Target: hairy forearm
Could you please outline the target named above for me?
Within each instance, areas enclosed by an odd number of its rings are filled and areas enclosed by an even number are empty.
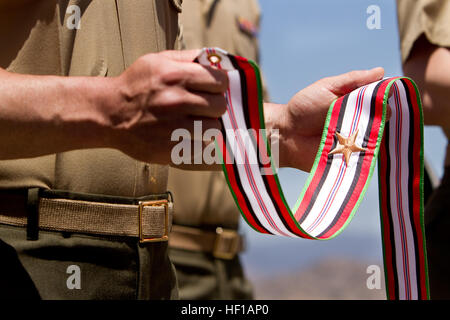
[[[108,81],[103,78],[97,78],[42,76],[23,75],[10,73],[0,69],[0,145],[0,159],[27,158],[71,150],[107,146],[107,142],[102,132],[102,124],[103,120],[99,111],[104,100],[105,90],[108,86]]]
[[[192,119],[202,119],[205,129],[219,129],[218,117],[226,110],[226,101],[223,95],[229,85],[225,71],[203,66],[191,61],[198,55],[198,50],[191,51],[167,51],[144,55],[138,59],[120,75],[114,78],[37,76],[13,74],[0,69],[0,159],[8,159],[32,157],[71,150],[103,147],[116,149],[137,160],[150,163],[169,164],[172,144],[171,135],[177,129],[192,131]]]

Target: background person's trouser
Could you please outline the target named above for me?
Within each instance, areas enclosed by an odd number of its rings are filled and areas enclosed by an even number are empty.
[[[185,300],[227,300],[242,299],[246,300],[253,299],[253,293],[251,284],[247,281],[238,255],[234,258],[230,260],[216,259],[211,254],[180,249],[170,248],[169,253],[170,258],[175,266],[177,273],[179,292],[180,299]]]
[[[428,265],[429,269],[430,291],[431,299],[450,299],[450,240],[449,236],[450,224],[450,167],[446,167],[444,176],[439,187],[433,193],[425,208],[425,217]]]
[[[127,238],[109,238],[78,234],[70,234],[59,232],[39,231],[39,241],[27,241],[25,228],[9,226],[0,224],[0,298],[79,299],[176,299],[178,294],[175,271],[167,255],[167,242],[163,242],[140,245],[137,239]]]

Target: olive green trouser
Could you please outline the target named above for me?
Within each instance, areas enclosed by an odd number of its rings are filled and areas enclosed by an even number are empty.
[[[253,293],[251,284],[245,277],[240,260],[238,256],[230,260],[216,259],[210,254],[185,250],[181,249],[170,248],[169,253],[170,259],[174,263],[177,274],[180,300],[230,300],[241,299],[248,300],[253,299]]]
[[[172,299],[178,298],[175,271],[167,255],[167,242],[163,242],[140,245],[137,239],[127,238],[103,238],[86,235],[43,231],[39,231],[39,240],[33,241],[27,240],[25,228],[0,225],[0,298],[61,299]]]
[[[431,299],[450,299],[450,240],[449,236],[450,224],[450,167],[446,167],[444,176],[439,187],[434,191],[426,205],[425,212],[425,219],[428,263],[430,287],[430,293]]]

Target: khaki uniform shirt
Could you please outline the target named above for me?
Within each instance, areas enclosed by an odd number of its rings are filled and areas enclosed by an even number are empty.
[[[183,3],[183,12],[181,16],[184,40],[187,48],[201,48],[207,46],[213,46],[222,48],[230,52],[258,62],[258,43],[255,31],[259,27],[260,11],[257,0],[188,0]],[[175,204],[174,223],[190,226],[220,226],[236,229],[238,225],[239,212],[230,192],[222,172],[208,172],[186,171],[170,168],[168,189],[173,192]]]
[[[446,47],[450,47],[450,0],[397,0],[398,21],[401,44],[402,60],[406,61],[415,42],[421,34],[425,34],[429,42],[438,46]]]
[[[437,46],[450,48],[450,0],[397,0],[398,19],[402,56],[402,61],[405,62],[408,58],[415,42],[423,33],[429,42]],[[447,144],[447,152],[445,162],[446,167],[450,165],[450,144]],[[448,128],[443,128],[444,132],[449,139],[450,137],[450,132]]]
[[[181,0],[36,0],[30,1],[12,0],[3,7],[5,0],[0,0],[0,10],[10,10],[10,30],[0,30],[0,39],[8,51],[3,50],[3,67],[12,72],[39,75],[84,76],[117,76],[140,56],[149,53],[177,47],[179,37],[178,14],[181,10]],[[38,187],[90,193],[124,196],[142,196],[148,194],[166,192],[167,167],[138,162],[116,150],[110,149],[92,149],[67,152],[29,159],[0,161],[0,189]],[[80,29],[69,28],[68,23],[75,11],[68,10],[72,4],[81,9]]]

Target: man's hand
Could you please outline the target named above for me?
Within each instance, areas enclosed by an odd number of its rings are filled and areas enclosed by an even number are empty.
[[[192,62],[200,51],[191,51],[168,51],[157,54],[150,54],[140,58],[116,80],[118,102],[109,105],[103,112],[107,117],[107,125],[113,129],[113,142],[112,146],[137,159],[148,162],[166,164],[171,163],[170,158],[171,150],[175,143],[171,141],[171,135],[174,130],[180,128],[187,129],[193,133],[193,120],[201,120],[203,130],[214,128],[220,130],[220,123],[218,119],[226,110],[226,102],[223,94],[228,86],[228,78],[225,72],[215,68],[207,67]]]
[[[360,87],[383,78],[385,71],[381,68],[364,71],[355,71],[332,77],[325,78],[318,81],[300,91],[285,105],[265,104],[264,109],[266,121],[266,127],[269,129],[278,129],[280,142],[280,167],[292,167],[300,169],[304,171],[310,171],[314,161],[320,142],[327,112],[331,103],[336,99]]]
[[[219,128],[218,118],[226,111],[226,103],[223,94],[228,86],[228,78],[225,72],[191,62],[200,51],[168,51],[144,56],[140,58],[121,75],[115,78],[89,77],[68,77],[23,75],[0,70],[0,159],[12,159],[33,157],[79,149],[108,147],[118,149],[136,159],[147,162],[169,164],[172,145],[170,137],[173,131],[178,128],[193,130],[193,120],[202,120],[203,129]]]

